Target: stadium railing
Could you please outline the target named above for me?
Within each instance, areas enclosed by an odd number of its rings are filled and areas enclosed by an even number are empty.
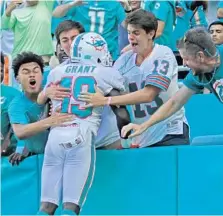
[[[94,181],[83,209],[82,214],[103,215],[113,214],[126,215],[138,214],[167,215],[165,214],[174,215],[199,214],[206,215],[223,214],[223,207],[222,203],[223,197],[223,156],[223,146],[180,146],[178,147],[160,147],[143,149],[121,150],[104,150],[97,151],[96,171]],[[40,190],[41,168],[43,159],[43,155],[29,157],[17,167],[12,167],[8,162],[7,158],[2,158],[2,164],[1,205],[2,215],[35,215],[39,207]]]

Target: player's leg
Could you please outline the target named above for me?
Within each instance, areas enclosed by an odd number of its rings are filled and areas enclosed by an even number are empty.
[[[42,171],[41,188],[41,204],[40,209],[38,213],[40,215],[44,215],[44,213],[51,215],[53,215],[55,211],[59,204],[62,188],[62,182],[63,168],[65,153],[63,148],[57,143],[56,138],[52,139],[54,137],[50,136],[49,137],[45,151]]]
[[[77,146],[70,149],[66,156],[64,167],[63,180],[63,201],[64,215],[68,210],[78,215],[83,204],[85,200],[89,189],[92,183],[95,167],[95,156],[96,154],[94,145],[92,145],[93,141],[92,142],[93,135],[90,131],[89,133],[81,133],[84,134],[81,139],[82,140]]]

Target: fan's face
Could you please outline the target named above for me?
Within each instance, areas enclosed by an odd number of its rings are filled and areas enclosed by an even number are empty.
[[[72,30],[62,32],[59,37],[60,41],[61,47],[64,51],[66,54],[66,55],[70,57],[70,53],[71,45],[75,37],[80,34],[79,30],[75,29],[70,29]]]

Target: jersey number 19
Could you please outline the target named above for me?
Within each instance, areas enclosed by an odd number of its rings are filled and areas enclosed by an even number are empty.
[[[84,103],[78,100],[78,96],[80,92],[85,91],[91,93],[95,93],[95,91],[94,87],[96,84],[94,77],[90,76],[82,76],[76,77],[70,76],[72,77],[64,77],[61,81],[61,87],[68,88],[72,89],[71,90],[71,97],[67,98],[64,98],[62,102],[62,108],[61,108],[63,113],[71,113],[75,115],[80,118],[86,118],[92,114],[92,108],[84,108],[80,106]]]

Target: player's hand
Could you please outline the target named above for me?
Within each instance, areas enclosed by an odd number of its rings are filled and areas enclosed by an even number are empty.
[[[16,165],[20,165],[18,164],[26,158],[24,155],[23,155],[19,153],[15,153],[17,152],[13,153],[9,156],[9,161],[12,165],[12,166]]]
[[[60,113],[56,111],[57,112],[53,112],[51,116],[47,118],[47,123],[48,121],[49,126],[54,127],[63,125],[63,123],[70,122],[74,120],[75,120],[76,117],[74,115],[65,113]]]
[[[126,135],[129,131],[133,131],[133,133],[132,133],[127,137],[130,138],[131,138],[139,135],[143,133],[147,128],[142,124],[140,125],[131,123],[127,125],[122,128],[121,133],[122,137],[125,137]]]
[[[60,86],[56,84],[52,84],[51,86],[47,87],[45,91],[45,95],[52,100],[62,100],[67,97],[70,97],[71,95],[70,91],[72,91],[68,88],[66,88],[60,87]]]
[[[78,100],[82,101],[88,103],[82,107],[85,107],[83,108],[96,107],[103,106],[107,104],[107,100],[108,100],[103,94],[99,88],[95,86],[95,91],[96,93],[83,92],[82,91],[78,97]]]

